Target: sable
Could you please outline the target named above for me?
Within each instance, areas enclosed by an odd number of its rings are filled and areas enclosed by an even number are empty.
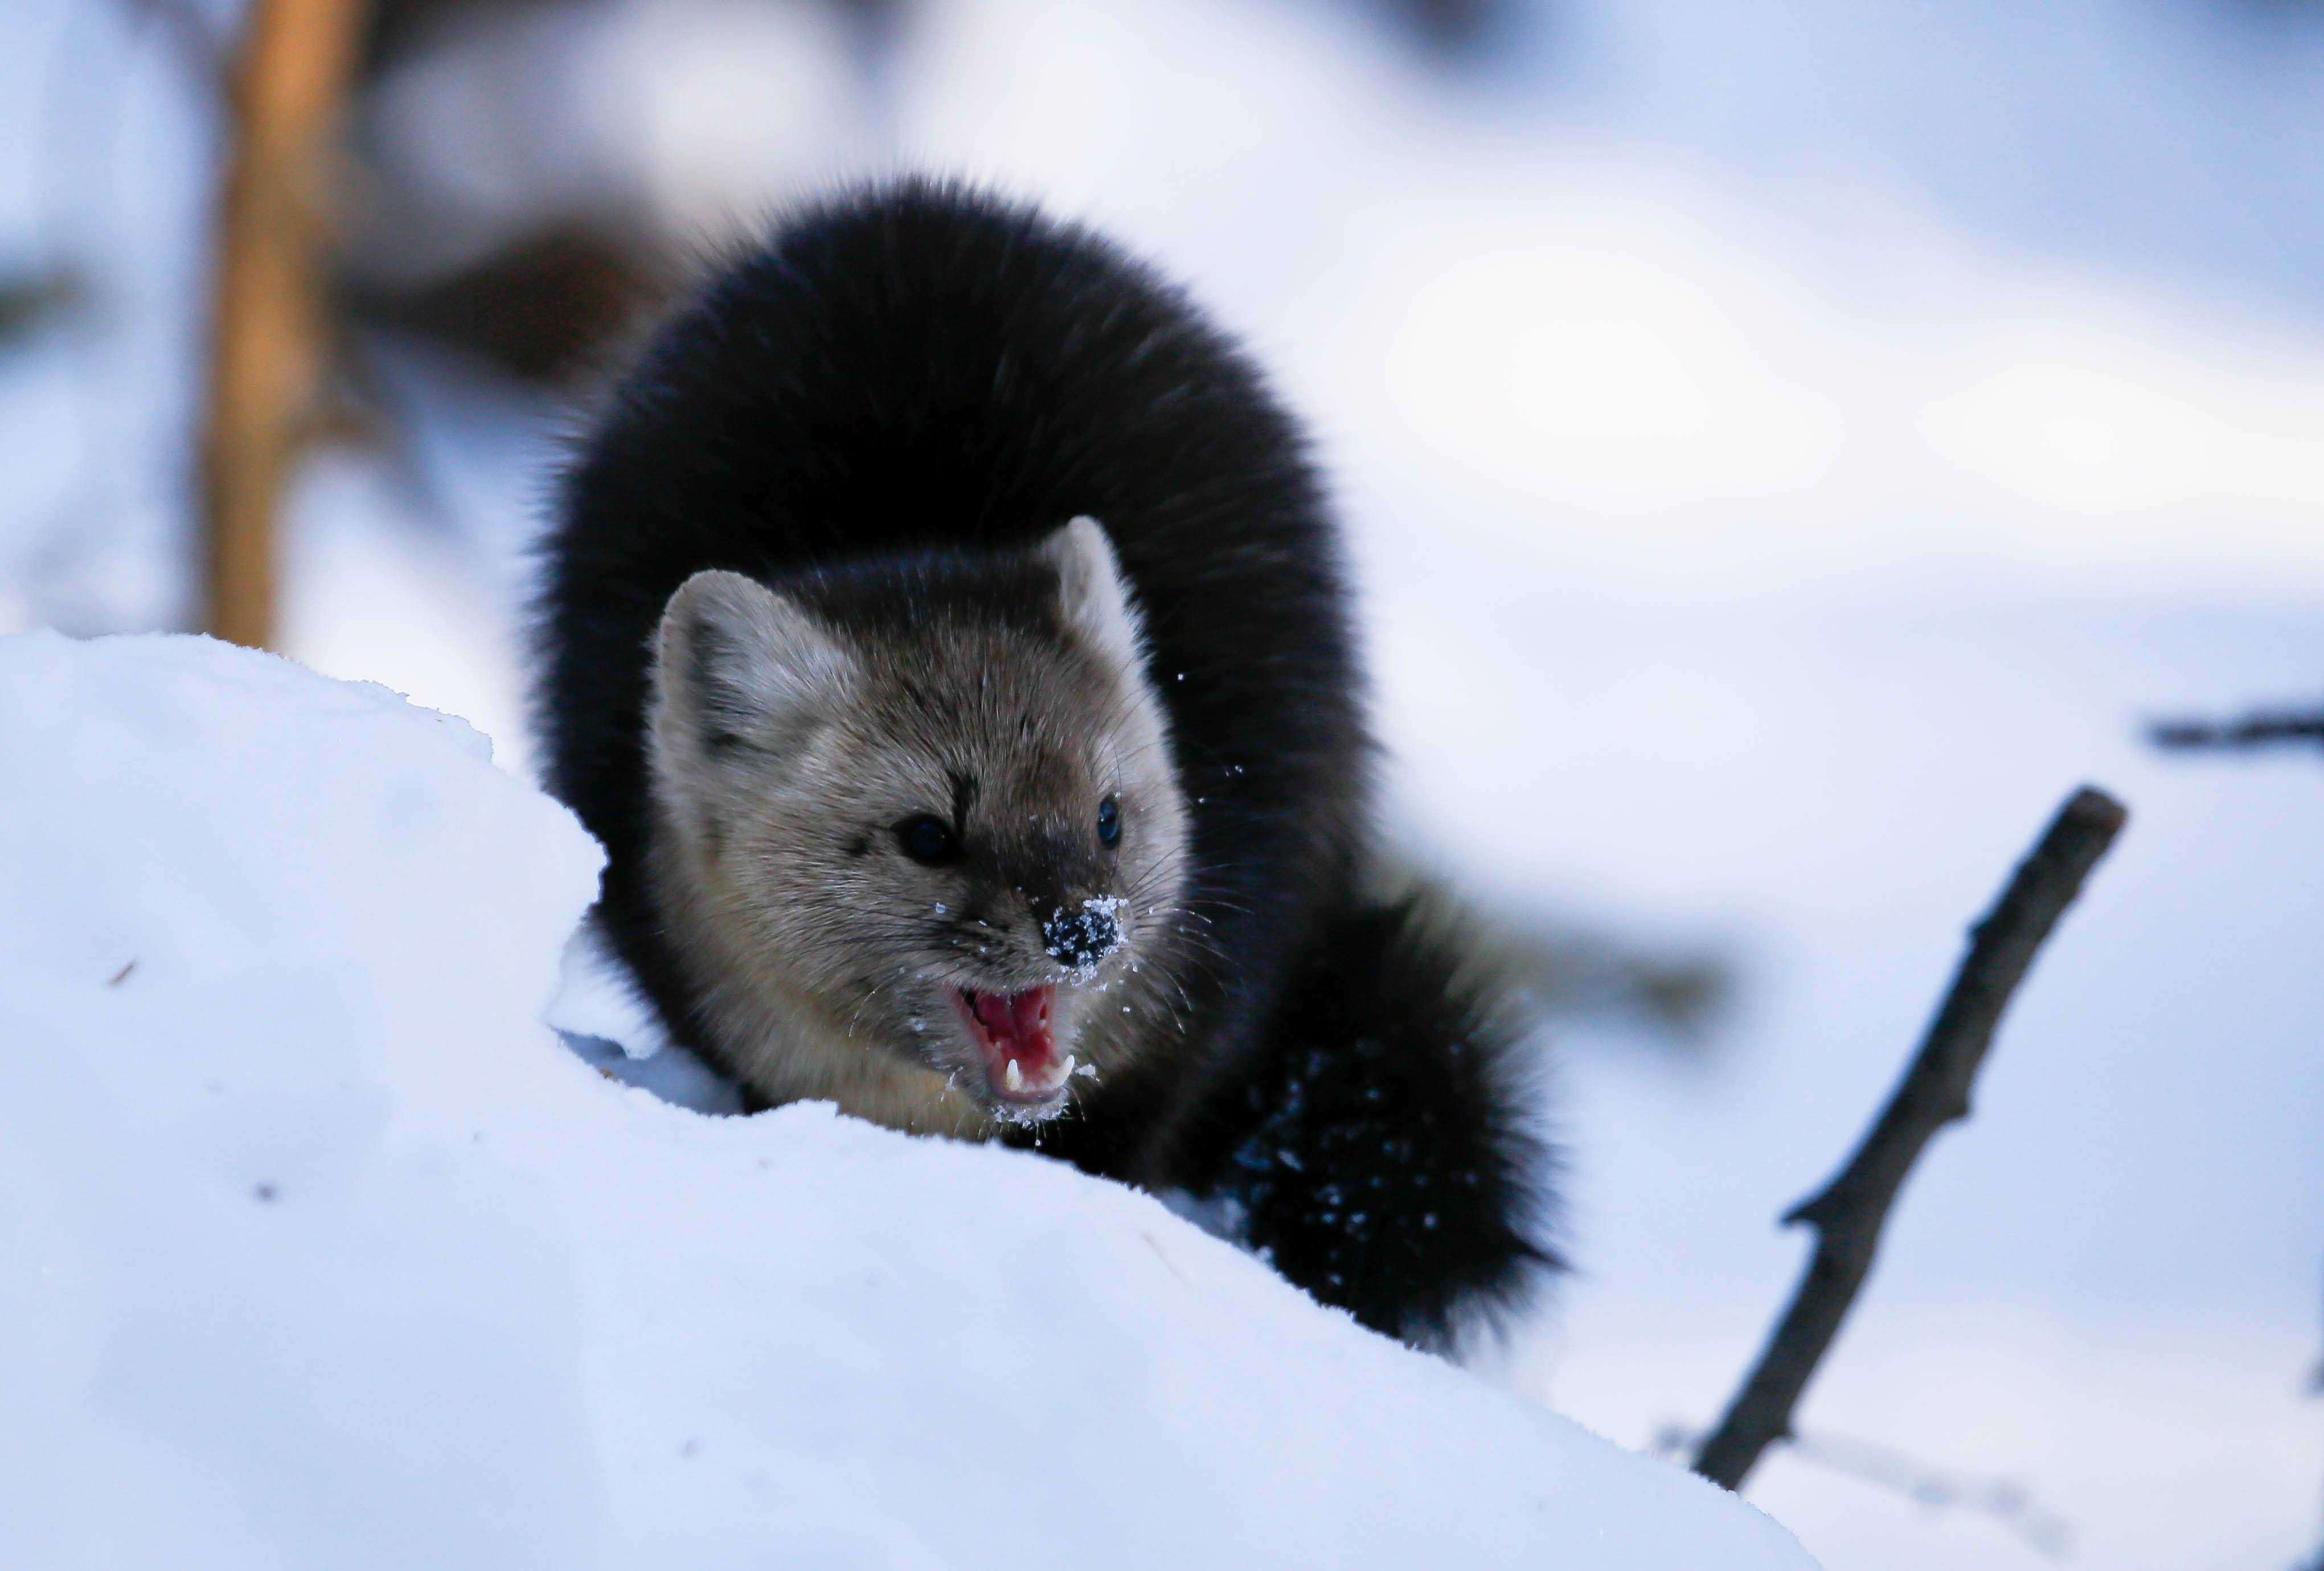
[[[1215,1199],[1292,1280],[1388,1332],[1442,1343],[1467,1313],[1514,1303],[1545,1264],[1545,1155],[1531,1133],[1513,1054],[1525,1031],[1451,925],[1370,895],[1372,752],[1340,540],[1300,430],[1243,354],[1175,288],[1097,236],[956,184],[911,180],[855,190],[790,216],[761,247],[733,258],[657,336],[613,395],[564,477],[539,608],[537,709],[551,785],[608,848],[599,919],[674,1032],[769,1103],[816,1095],[899,1127],[1029,1143],[1099,1173]]]

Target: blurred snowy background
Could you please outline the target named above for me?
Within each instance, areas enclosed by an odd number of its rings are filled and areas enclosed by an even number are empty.
[[[1414,844],[1535,929],[1610,934],[1628,953],[1720,962],[1732,998],[1690,1041],[1599,1010],[1554,1033],[1579,1277],[1486,1372],[1634,1446],[1713,1419],[1789,1288],[1803,1247],[1772,1219],[1832,1170],[1895,1077],[1978,914],[2060,797],[2086,778],[2126,799],[2135,817],[2006,1022],[1973,1123],[1941,1138],[1906,1193],[1870,1289],[1802,1410],[1811,1454],[1776,1452],[1748,1491],[1835,1571],[2080,1565],[2286,1568],[2320,1552],[2324,1406],[2302,1399],[2324,1331],[2324,758],[2161,756],[2141,739],[2148,719],[2324,697],[2324,7],[2281,0],[1965,0],[1943,8],[1785,0],[1745,9],[1655,0],[383,0],[354,121],[334,428],[291,499],[282,644],[301,661],[469,717],[526,769],[516,627],[546,475],[599,365],[696,255],[790,197],[853,172],[928,164],[989,179],[1107,227],[1187,282],[1253,345],[1320,436],[1359,554],[1398,815]],[[187,626],[195,618],[189,472],[220,126],[215,78],[237,17],[224,0],[9,0],[0,39],[0,631]],[[1865,1477],[1892,1454],[1923,1495],[2004,1482],[1999,1498],[1949,1506]]]

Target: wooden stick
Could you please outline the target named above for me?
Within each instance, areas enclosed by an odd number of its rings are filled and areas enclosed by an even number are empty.
[[[1970,947],[1913,1062],[1874,1126],[1835,1179],[1783,1217],[1785,1225],[1805,1223],[1816,1230],[1817,1243],[1805,1274],[1753,1371],[1695,1457],[1693,1471],[1730,1489],[1738,1488],[1770,1444],[1789,1436],[1795,1406],[1867,1279],[1887,1215],[1915,1161],[1939,1128],[1969,1116],[1970,1090],[2005,1009],[2040,947],[2126,820],[2126,809],[2100,791],[2084,787],[2065,803],[1987,915],[1972,929]]]
[[[215,267],[212,354],[201,463],[207,628],[223,639],[263,647],[274,633],[276,512],[292,459],[311,420],[328,344],[320,269],[337,124],[354,65],[364,9],[362,0],[254,0],[230,97],[231,163],[223,199]]]

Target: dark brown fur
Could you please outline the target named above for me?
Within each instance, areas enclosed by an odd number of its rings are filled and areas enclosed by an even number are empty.
[[[1247,358],[1173,287],[1090,233],[958,186],[913,180],[862,190],[794,216],[659,332],[566,475],[541,604],[540,715],[552,785],[608,846],[602,919],[678,1035],[719,1055],[716,1003],[681,956],[655,885],[657,833],[649,740],[657,630],[680,586],[710,568],[742,575],[868,646],[943,618],[1038,617],[1039,583],[1010,568],[1076,516],[1101,520],[1143,624],[1146,683],[1163,710],[1186,829],[1163,995],[1139,1040],[1041,1138],[1043,1149],[1100,1173],[1240,1200],[1257,1245],[1310,1290],[1402,1335],[1440,1337],[1462,1308],[1508,1301],[1548,1256],[1538,1242],[1543,1160],[1508,1067],[1517,1033],[1443,934],[1360,894],[1370,831],[1372,759],[1340,543],[1301,435]],[[1324,1141],[1379,1179],[1344,1249],[1277,1248],[1349,1214],[1304,1186],[1299,1141]],[[1385,1122],[1392,1133],[1359,1152],[1341,1134]],[[1321,1107],[1361,1109],[1371,1123],[1318,1124]],[[1434,1087],[1401,1118],[1402,1089]],[[1296,1117],[1268,1099],[1297,1095]]]

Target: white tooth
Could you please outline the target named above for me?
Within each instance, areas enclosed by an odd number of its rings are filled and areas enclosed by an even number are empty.
[[[1061,1084],[1073,1074],[1075,1067],[1075,1055],[1069,1054],[1064,1061],[1063,1066],[1056,1077],[1057,1083]]]
[[[1017,1059],[1010,1058],[1006,1061],[1006,1067],[1004,1078],[1007,1088],[1012,1092],[1021,1091],[1023,1085],[1023,1077]]]

